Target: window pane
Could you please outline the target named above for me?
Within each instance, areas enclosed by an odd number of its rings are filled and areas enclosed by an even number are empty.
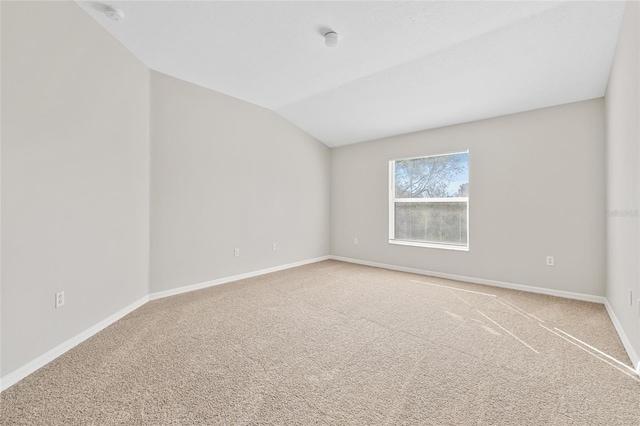
[[[462,245],[467,245],[467,202],[419,202],[405,203],[397,202],[395,206],[395,239],[422,242]]]
[[[435,198],[468,197],[468,153],[452,154],[395,161],[395,198]]]

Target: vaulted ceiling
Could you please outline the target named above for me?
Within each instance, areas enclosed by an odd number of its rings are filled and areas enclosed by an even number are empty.
[[[104,3],[77,1],[82,8],[151,69],[270,109],[331,147],[604,96],[625,2],[457,1],[422,2],[270,1],[251,2],[185,1],[116,1]],[[112,21],[103,12],[105,3],[123,10],[125,16],[120,22]],[[338,33],[338,46],[325,47],[323,34],[330,30]]]

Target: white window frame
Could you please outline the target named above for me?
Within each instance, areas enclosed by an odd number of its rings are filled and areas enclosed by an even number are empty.
[[[469,251],[470,243],[470,229],[469,225],[470,209],[469,197],[431,198],[395,198],[395,163],[399,161],[426,158],[431,158],[440,156],[460,154],[470,154],[468,150],[454,152],[421,156],[400,158],[396,158],[389,160],[389,244],[409,246],[433,248],[461,251]],[[460,202],[465,200],[467,204],[467,245],[461,245],[405,240],[395,239],[395,202],[410,203]],[[470,162],[468,157],[468,172],[470,177]]]

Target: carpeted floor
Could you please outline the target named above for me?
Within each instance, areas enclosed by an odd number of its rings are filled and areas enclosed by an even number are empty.
[[[132,425],[302,424],[451,425],[483,424],[520,425],[548,424],[553,425],[640,425],[640,382],[602,305],[433,278],[332,261],[326,261],[148,303],[12,387],[0,394],[0,424],[5,425]]]

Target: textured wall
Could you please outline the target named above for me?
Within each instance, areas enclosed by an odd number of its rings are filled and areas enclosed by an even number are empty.
[[[152,183],[151,234],[151,292],[157,292],[317,257],[329,254],[329,149],[272,112],[240,100],[152,71],[151,80]],[[240,257],[234,257],[234,248],[240,248]],[[277,243],[277,251],[272,250],[272,243]]]
[[[604,295],[604,243],[605,239],[604,200],[604,103],[601,99],[555,107],[332,149],[332,254],[357,259],[470,277],[600,296]],[[388,243],[388,163],[389,159],[459,151],[469,149],[470,201],[470,248],[469,252],[394,245]],[[552,268],[545,265],[546,255],[555,256],[556,265]],[[359,245],[353,245],[353,237],[359,237]]]
[[[85,14],[76,4],[69,2],[2,2],[2,355],[1,375],[5,375],[146,295],[148,290],[149,153],[149,70]],[[54,293],[65,290],[65,307],[54,309]]]
[[[640,133],[639,104],[640,92],[639,88],[640,72],[639,59],[640,39],[640,8],[638,2],[628,2],[618,42],[606,95],[607,147],[607,209],[614,213],[607,220],[607,285],[606,296],[636,353],[640,355],[640,318],[639,314],[640,284],[640,252],[639,248],[640,236],[639,220],[637,213],[640,206]],[[630,305],[628,291],[632,289],[634,296],[633,305]]]

